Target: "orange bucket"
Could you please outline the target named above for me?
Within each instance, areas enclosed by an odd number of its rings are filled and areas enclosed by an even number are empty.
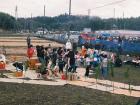
[[[36,63],[38,63],[39,62],[37,57],[33,57],[29,59],[29,68],[31,69],[35,69]]]
[[[15,73],[15,77],[22,77],[23,76],[23,72],[21,71],[16,71]]]

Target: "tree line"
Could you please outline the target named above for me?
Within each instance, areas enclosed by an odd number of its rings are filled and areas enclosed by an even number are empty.
[[[88,16],[74,16],[72,15],[70,16],[66,14],[61,15],[53,17],[47,17],[41,16],[30,18],[18,18],[18,20],[17,20],[13,17],[9,15],[4,13],[0,13],[0,28],[6,30],[14,30],[12,31],[19,30],[24,30],[35,31],[39,28],[45,28],[51,31],[56,30],[65,31],[69,30],[78,31],[83,30],[83,28],[90,28],[94,31],[95,30],[102,30],[117,29],[125,29],[136,30],[140,30],[140,17],[133,18],[135,17],[127,18],[115,18],[103,19],[99,17],[95,16],[90,17]]]
[[[0,29],[6,30],[10,30],[14,29],[17,23],[15,18],[11,16],[8,14],[0,12]]]

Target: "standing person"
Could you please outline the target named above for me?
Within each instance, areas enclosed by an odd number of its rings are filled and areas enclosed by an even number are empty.
[[[62,47],[59,47],[57,51],[58,61],[59,73],[63,73],[63,69],[65,64],[63,56],[64,55],[64,51]]]
[[[98,66],[98,60],[96,51],[94,51],[93,57],[94,55],[93,62],[93,66],[94,68]]]
[[[81,54],[81,65],[84,65],[84,60],[85,56],[87,53],[87,51],[85,47],[83,46],[82,45]]]
[[[53,50],[50,44],[49,45],[47,51],[48,51],[49,57],[50,58],[52,58]]]
[[[67,39],[69,40],[65,43],[67,44],[65,45],[67,50],[70,49],[72,49],[72,45],[70,41],[70,39]]]
[[[81,51],[81,56],[84,58],[87,53],[87,51],[85,47],[83,45]]]
[[[103,59],[101,63],[102,75],[105,79],[106,78],[108,73],[108,69],[107,71],[108,65],[108,61],[106,53],[103,57]]]
[[[68,67],[68,72],[75,72],[75,56],[74,51],[70,49],[70,50],[67,56],[68,58],[68,63],[69,69]]]
[[[86,54],[85,58],[86,64],[86,68],[85,77],[88,77],[89,75],[90,66],[92,66],[90,64],[91,60],[88,54],[87,56]]]
[[[41,56],[41,62],[44,63],[45,63],[45,50],[43,44],[41,47],[41,52],[40,52],[41,54],[40,58]]]
[[[36,47],[37,56],[39,60],[40,54],[40,46],[38,44]]]
[[[33,44],[32,46],[31,44],[27,50],[27,54],[28,58],[34,57],[33,56],[35,53],[35,49],[33,48]]]
[[[116,54],[112,53],[110,55],[112,63],[114,64],[115,62],[115,55]]]
[[[48,49],[49,48],[45,47],[45,52],[44,53],[46,66],[47,68],[49,61],[50,57],[49,56]]]
[[[80,52],[76,51],[75,56],[75,70],[74,70],[76,74],[77,72],[76,71],[77,67],[81,66],[80,65],[81,58],[79,53]]]
[[[27,39],[27,44],[28,48],[29,48],[31,44],[31,40],[29,34],[27,38],[26,41]]]
[[[59,56],[58,59],[58,61],[59,73],[63,73],[63,70],[65,63],[62,56]]]
[[[57,52],[56,48],[54,48],[52,54],[51,62],[52,61],[51,67],[54,68],[56,66],[57,56]]]
[[[63,50],[62,46],[61,48],[60,46],[57,51],[58,56],[62,56]]]
[[[45,65],[45,53],[44,46],[38,46],[36,47],[37,51],[37,54],[39,61],[42,65]]]

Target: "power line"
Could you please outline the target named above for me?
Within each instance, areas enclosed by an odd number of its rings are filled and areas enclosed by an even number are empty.
[[[125,1],[128,1],[126,0],[119,0],[121,1],[110,2],[112,3],[105,4],[101,6],[97,6],[97,7],[91,9],[91,10],[96,9],[102,8],[107,6],[114,5],[121,3]]]
[[[105,4],[104,5],[95,7],[87,10],[80,11],[82,12],[84,11],[88,11],[88,13],[90,9],[90,12],[91,12],[91,10],[93,10],[101,8],[112,5],[115,5],[121,3],[125,1],[128,1],[126,0],[120,0],[118,1],[117,1]]]

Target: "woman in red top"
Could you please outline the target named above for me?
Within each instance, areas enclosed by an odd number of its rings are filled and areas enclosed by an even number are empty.
[[[33,57],[33,56],[35,52],[35,48],[34,50],[33,45],[30,45],[28,49],[27,50],[27,55],[29,58]]]
[[[85,56],[87,52],[86,48],[83,46],[82,47],[81,52],[81,56],[84,57],[85,57]]]

